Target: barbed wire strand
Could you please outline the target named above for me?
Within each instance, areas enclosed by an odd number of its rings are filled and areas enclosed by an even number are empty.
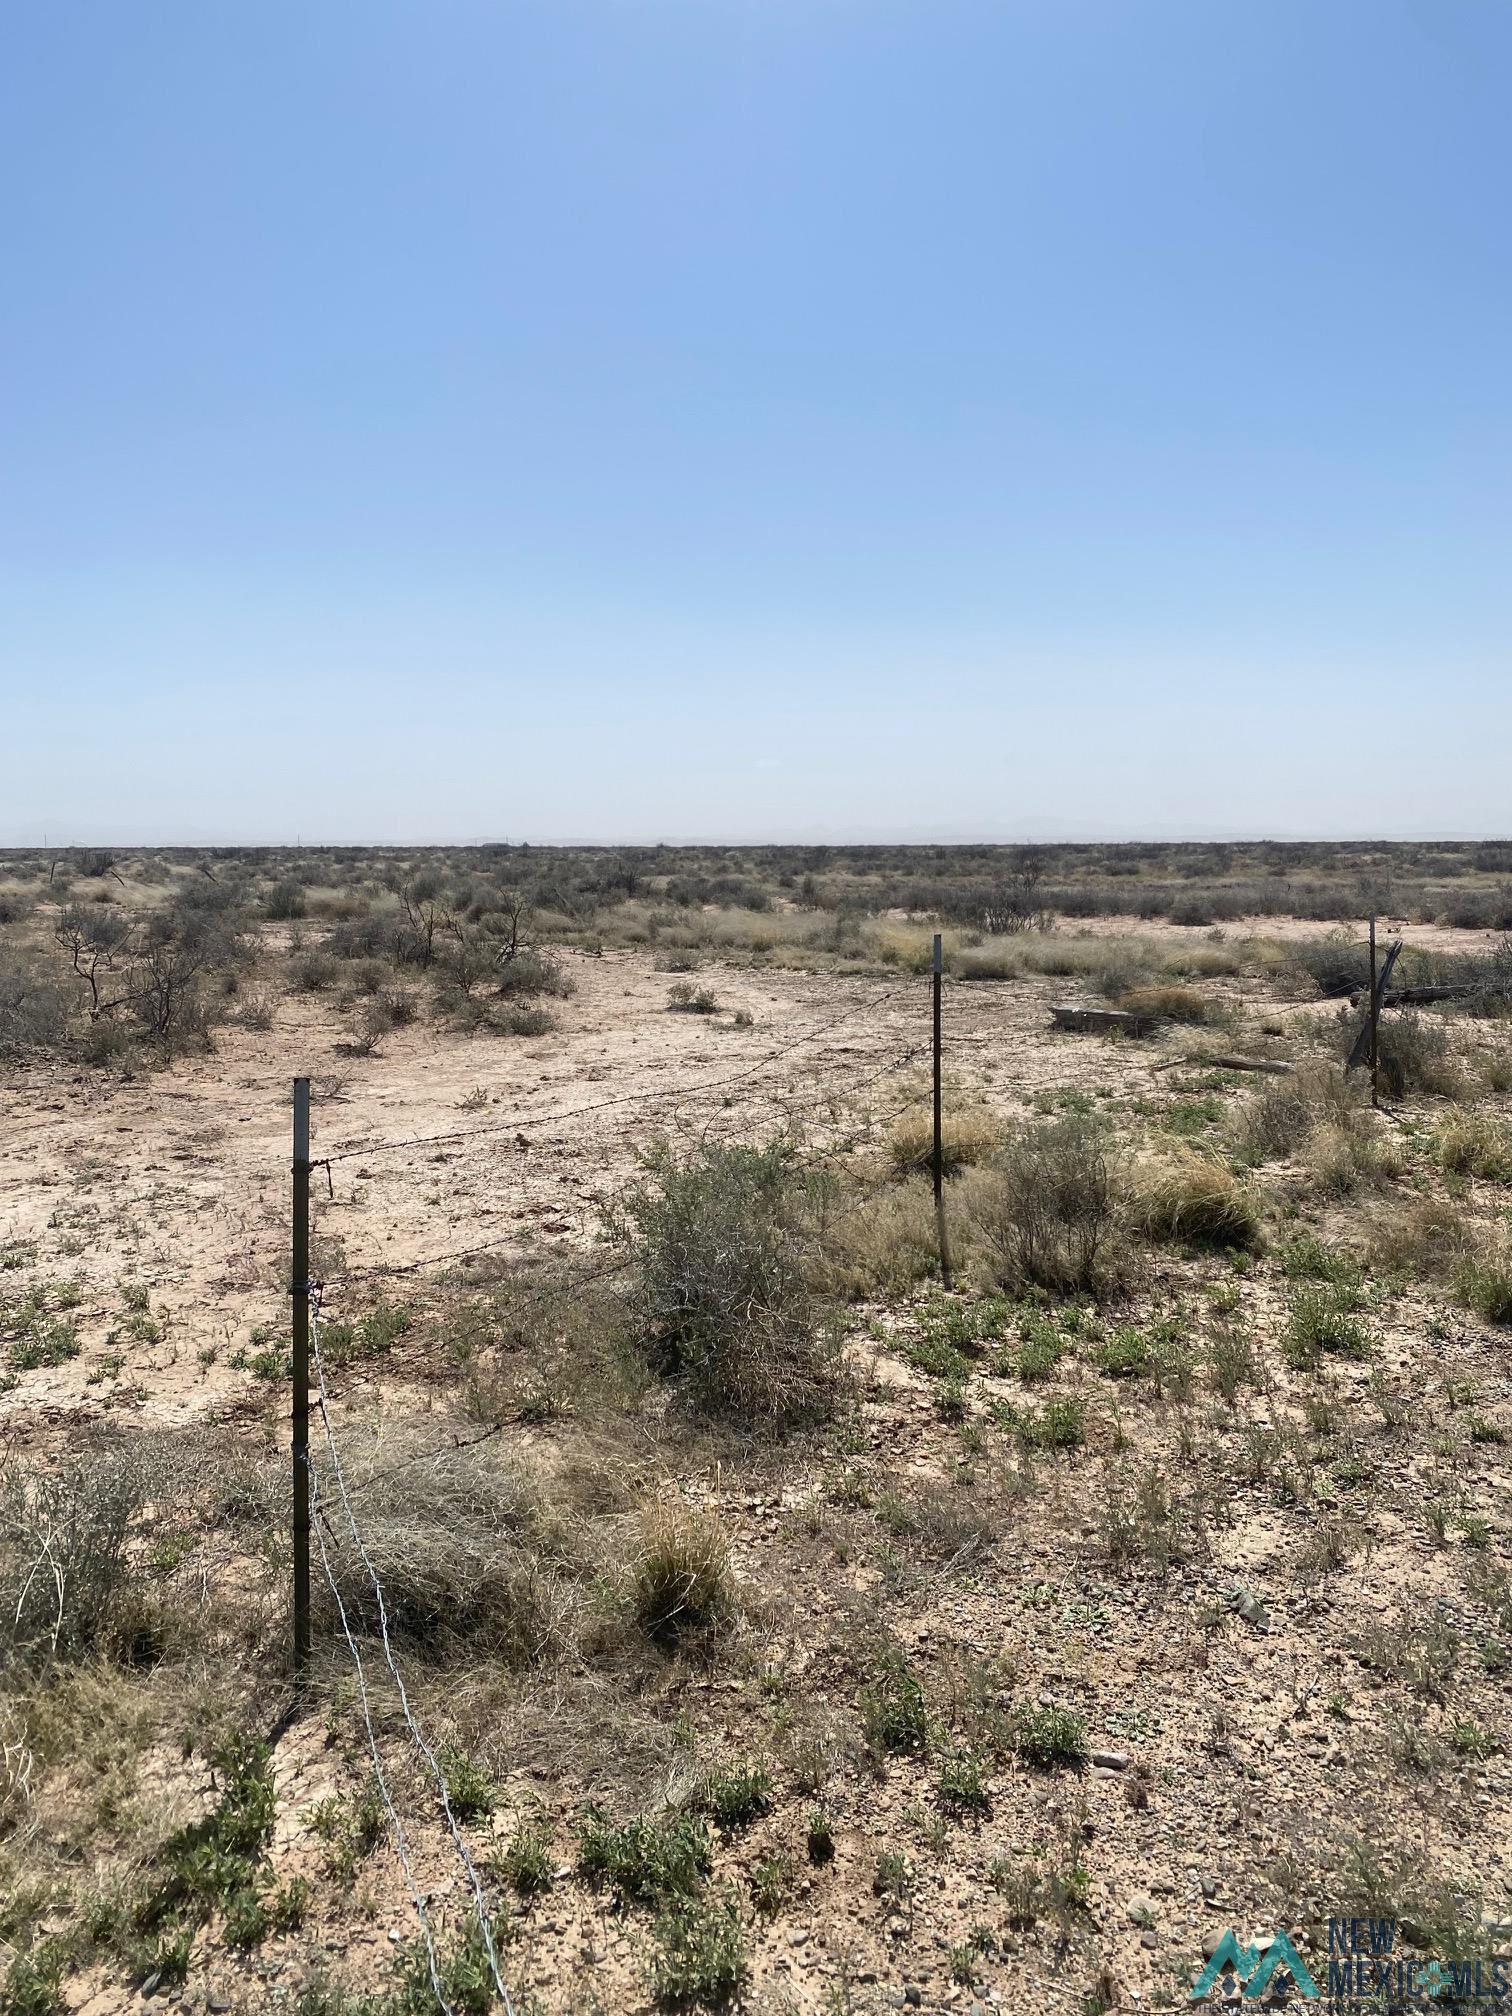
[[[519,1235],[514,1230],[497,1238],[407,1262],[348,1268],[319,1282],[322,1293],[330,1288],[368,1280],[410,1278],[432,1267],[456,1265],[514,1243]],[[548,1284],[527,1300],[546,1299],[622,1272],[630,1263],[623,1258],[567,1282]],[[917,1046],[884,1063],[849,1089],[852,1096],[927,1054],[927,1046]],[[919,1102],[918,1095],[912,1095],[880,1116],[866,1115],[860,1123],[869,1129],[884,1125]],[[827,1161],[838,1167],[846,1149],[798,1151],[795,1161]],[[776,1103],[790,1124],[797,1107],[797,1101]],[[704,1144],[716,1116],[710,1116],[698,1138]]]
[[[317,1469],[306,1455],[305,1464],[310,1490],[311,1528],[315,1532],[322,1569],[334,1599],[342,1631],[355,1668],[361,1710],[378,1791],[388,1817],[397,1854],[414,1903],[425,1947],[431,1986],[444,2016],[455,2016],[443,1989],[435,1940],[425,1902],[411,1866],[404,1826],[389,1790],[373,1720],[364,1661],[352,1631],[345,1603],[332,1568],[325,1536],[325,1514],[321,1505]]]
[[[563,1121],[617,1106],[673,1097],[681,1102],[754,1078],[786,1055],[805,1044],[833,1031],[861,1014],[871,1012],[907,990],[901,985],[866,1003],[856,1005],[824,1024],[815,1026],[778,1047],[746,1069],[687,1088],[661,1087],[613,1096],[555,1113],[521,1114],[503,1123],[424,1136],[396,1137],[388,1141],[344,1148],[323,1159],[327,1167],[347,1160],[412,1148],[457,1144],[502,1133],[517,1132],[527,1126],[555,1126]]]
[[[393,1651],[384,1588],[364,1541],[351,1500],[330,1417],[329,1398],[319,1340],[319,1290],[310,1296],[310,1331],[312,1364],[316,1375],[318,1399],[327,1447],[352,1536],[375,1596],[383,1653],[396,1689],[402,1714],[413,1743],[425,1760],[435,1780],[442,1812],[454,1845],[466,1873],[492,1979],[507,2016],[514,2016],[513,2004],[500,1969],[487,1906],[477,1868],[455,1819],[443,1769],[415,1719],[401,1670]]]

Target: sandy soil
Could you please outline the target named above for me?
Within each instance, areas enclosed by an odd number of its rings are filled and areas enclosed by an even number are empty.
[[[541,1039],[459,1035],[420,1025],[393,1033],[372,1058],[343,1055],[348,1023],[325,996],[282,1001],[270,1031],[220,1029],[213,1052],[127,1082],[80,1070],[13,1073],[0,1145],[0,1246],[33,1245],[40,1275],[78,1282],[82,1299],[70,1314],[86,1347],[79,1360],[23,1374],[0,1400],[0,1419],[80,1423],[111,1410],[170,1426],[227,1406],[247,1385],[228,1359],[260,1329],[287,1328],[291,1079],[312,1078],[312,1157],[333,1166],[314,1170],[315,1260],[334,1313],[348,1273],[411,1265],[500,1240],[500,1253],[583,1249],[601,1235],[604,1209],[656,1136],[760,1139],[785,1131],[819,1146],[860,1119],[892,1112],[926,1089],[929,980],[702,968],[721,1005],[715,1016],[668,1012],[668,978],[642,954],[564,955],[577,992],[556,1008],[560,1028]],[[1091,1044],[1050,1030],[1047,1004],[1067,994],[1066,980],[950,984],[944,1031],[948,1090],[1010,1108],[1053,1088],[1142,1089],[1169,1047]],[[124,1288],[141,1283],[166,1331],[159,1345],[125,1335]]]
[[[1487,1618],[1466,1593],[1467,1542],[1434,1543],[1423,1514],[1450,1464],[1493,1562],[1509,1558],[1507,1445],[1456,1442],[1456,1389],[1473,1384],[1482,1416],[1512,1436],[1505,1336],[1412,1290],[1389,1304],[1377,1361],[1331,1368],[1336,1450],[1365,1459],[1365,1496],[1335,1479],[1296,1504],[1244,1471],[1239,1449],[1297,1414],[1307,1394],[1285,1374],[1189,1442],[1164,1398],[1099,1389],[1086,1451],[1044,1461],[1021,1507],[995,1455],[969,1487],[1001,1517],[1001,1539],[977,1565],[927,1562],[889,1585],[874,1504],[960,1480],[973,1463],[926,1379],[886,1347],[915,1317],[883,1310],[855,1348],[871,1369],[853,1448],[794,1472],[723,1472],[705,1485],[733,1534],[737,1572],[772,1618],[763,1665],[681,1673],[672,1691],[622,1705],[627,1735],[692,1714],[704,1745],[781,1746],[783,1702],[854,1727],[854,1649],[884,1621],[942,1701],[982,1684],[1084,1716],[1094,1754],[1080,1773],[995,1767],[989,1812],[935,1832],[937,1759],[895,1758],[878,1774],[846,1765],[826,1793],[837,1852],[821,1869],[801,1855],[809,1800],[789,1793],[720,1857],[720,1874],[742,1882],[769,1852],[795,1858],[795,1894],[773,1924],[753,1926],[750,2006],[764,2016],[885,2010],[1082,2012],[1111,1982],[1112,2007],[1183,2006],[1204,1941],[1231,1924],[1252,1936],[1300,1914],[1301,1897],[1344,1894],[1346,1842],[1364,1830],[1480,1886],[1488,1951],[1512,1933],[1512,1819],[1506,1679],[1476,1661]],[[0,1403],[11,1444],[57,1445],[96,1419],[160,1425],[266,1417],[270,1391],[233,1359],[287,1324],[290,1078],[312,1076],[316,1170],[316,1262],[336,1313],[361,1313],[392,1269],[497,1241],[502,1256],[585,1250],[655,1134],[754,1138],[786,1127],[815,1145],[876,1127],[923,1088],[929,981],[703,967],[721,1007],[712,1017],[667,1012],[668,977],[641,954],[569,955],[575,989],[552,1036],[525,1040],[401,1030],[369,1059],[341,1054],[347,1025],[322,996],[283,1002],[270,1032],[225,1028],[213,1053],[132,1083],[37,1069],[11,1077],[0,1136],[0,1244],[34,1247],[37,1276],[78,1281],[79,1359],[18,1375]],[[1012,1112],[1057,1091],[1163,1101],[1189,1032],[1136,1045],[1054,1034],[1046,1012],[1067,981],[951,984],[945,1020],[949,1094]],[[377,1986],[415,1919],[391,1852],[377,1849],[349,1902],[326,1895],[307,1935],[195,1967],[184,2006],[252,2012],[285,2005],[327,1963],[352,1985]],[[645,2011],[645,1920],[574,1881],[521,1910],[506,1966],[521,2007],[623,2016]],[[1099,1555],[1096,1522],[1110,1494],[1158,1458],[1176,1492],[1205,1490],[1205,1544],[1168,1572],[1111,1569]],[[356,1782],[350,1747],[322,1714],[297,1718],[278,1743],[278,1875],[320,1872],[310,1804]],[[1085,1857],[1089,1891],[1074,1939],[1006,1923],[994,1861]],[[1378,1626],[1401,1641],[1442,1617],[1463,1646],[1453,1682],[1427,1697],[1370,1669],[1358,1648]],[[439,1827],[416,1826],[415,1866],[438,1917],[461,1924],[466,1891]],[[500,1766],[501,1812],[474,1830],[480,1850],[499,1845],[528,1801],[562,1789],[518,1750]],[[1330,1517],[1353,1523],[1361,1549],[1335,1573],[1299,1575],[1299,1550]],[[1147,1306],[1202,1309],[1204,1270],[1174,1256],[1155,1269]],[[119,2016],[142,1999],[96,1972],[69,1984],[70,2009]],[[1284,1283],[1248,1280],[1244,1323],[1262,1344],[1280,1330]],[[912,1900],[892,1905],[873,1888],[878,1854],[906,1851],[916,1876]],[[979,1924],[994,1934],[973,1982],[952,1979],[952,1956]],[[987,1375],[974,1383],[973,1421],[1025,1390]],[[145,1286],[159,1341],[130,1335],[126,1288]],[[1432,1770],[1402,1763],[1403,1729],[1416,1726],[1436,1747]],[[562,1875],[571,1861],[571,1787],[556,1814]],[[1453,1752],[1457,1723],[1489,1732],[1488,1750]],[[1203,990],[1260,1005],[1256,983],[1216,981]],[[1465,950],[1466,933],[1414,931],[1414,942]],[[870,1495],[851,1505],[836,1486],[850,1465]],[[398,1766],[407,1811],[424,1808],[421,1782]],[[1267,992],[1246,1038],[1289,1006]],[[179,1772],[177,1818],[206,1795]],[[1154,925],[1141,936],[1209,938]]]

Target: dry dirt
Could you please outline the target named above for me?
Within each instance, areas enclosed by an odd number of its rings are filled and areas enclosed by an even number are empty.
[[[1464,1441],[1465,1389],[1479,1418],[1512,1436],[1505,1335],[1410,1288],[1381,1306],[1377,1362],[1336,1364],[1324,1388],[1316,1475],[1300,1498],[1245,1470],[1244,1451],[1305,1410],[1309,1388],[1282,1370],[1220,1420],[1206,1389],[1193,1403],[1088,1379],[1088,1447],[1023,1467],[991,1420],[992,1401],[1024,1402],[1018,1382],[988,1373],[974,1382],[966,1433],[893,1346],[917,1324],[913,1309],[860,1312],[853,1355],[868,1378],[849,1444],[686,1480],[726,1518],[738,1573],[764,1618],[761,1658],[684,1669],[623,1705],[627,1746],[691,1717],[702,1756],[728,1748],[786,1757],[794,1723],[834,1738],[834,1861],[811,1867],[802,1850],[810,1797],[779,1771],[774,1809],[720,1851],[718,1874],[741,1882],[767,1854],[791,1858],[796,1891],[771,1924],[752,1921],[749,2005],[758,2012],[1182,2007],[1207,1937],[1232,1924],[1247,1938],[1358,1895],[1354,1842],[1476,1890],[1480,1951],[1504,1950],[1512,1895],[1512,1771],[1505,1750],[1507,1689],[1468,1570],[1508,1562],[1507,1443]],[[290,1078],[312,1076],[316,1170],[316,1255],[333,1311],[359,1313],[380,1271],[488,1245],[503,1256],[587,1251],[651,1137],[854,1139],[923,1090],[929,982],[704,967],[721,1009],[712,1017],[667,1012],[668,977],[641,954],[565,955],[576,987],[550,1037],[524,1040],[400,1030],[371,1058],[339,1054],[347,1026],[324,996],[284,1000],[269,1031],[222,1030],[213,1054],[131,1082],[39,1069],[11,1077],[0,1139],[0,1245],[32,1247],[38,1275],[79,1282],[79,1359],[17,1376],[0,1408],[13,1447],[66,1447],[93,1421],[265,1432],[269,1387],[235,1359],[287,1325]],[[348,1985],[376,1988],[415,1921],[393,1853],[380,1845],[346,1900],[333,1892],[305,1821],[311,1802],[352,1785],[350,1697],[295,1718],[278,1742],[277,1873],[315,1879],[317,1903],[306,1931],[239,1961],[216,1948],[191,1972],[184,2007],[288,2008],[325,1964]],[[1080,1772],[990,1763],[987,1813],[942,1817],[936,1755],[864,1765],[855,1753],[855,1650],[886,1628],[956,1727],[976,1694],[1064,1707],[1085,1719],[1093,1756]],[[481,1854],[534,1798],[546,1801],[564,1881],[520,1913],[505,1967],[522,2010],[647,2011],[645,1918],[567,1875],[577,1786],[525,1750],[499,1763],[500,1811],[471,1832]],[[1035,1096],[1076,1091],[1117,1103],[1175,1096],[1157,1067],[1192,1044],[1179,1030],[1144,1046],[1052,1034],[1046,1008],[1069,983],[1037,979],[947,988],[949,1094],[1020,1116]],[[1155,1461],[1202,1531],[1180,1561],[1113,1567],[1100,1546],[1101,1513]],[[934,1557],[878,1526],[879,1502],[962,1489],[994,1527],[982,1553]],[[1065,1919],[1015,1927],[989,1874],[998,1859],[1085,1871],[1085,1894]],[[466,1893],[417,1779],[400,1769],[421,1884],[442,1920],[462,1922]],[[1140,1311],[1183,1309],[1203,1335],[1205,1286],[1223,1266],[1172,1256],[1156,1262]],[[1244,1283],[1243,1325],[1263,1352],[1280,1330],[1285,1285],[1264,1270]],[[1438,1628],[1454,1648],[1450,1674],[1422,1685],[1387,1656]],[[104,2016],[141,2006],[141,1995],[95,1973],[69,1984],[69,2007]],[[896,1907],[873,1888],[879,1854],[906,1853],[915,1889]],[[1316,1575],[1300,1566],[1308,1540],[1342,1521],[1348,1558]],[[1289,1005],[1256,982],[1212,981],[1203,990],[1284,1017]],[[205,1785],[169,1763],[165,1818],[193,1811]],[[125,1289],[144,1285],[161,1339],[130,1336]],[[1460,1525],[1436,1540],[1423,1509],[1453,1488]],[[991,1933],[972,1982],[950,1978],[976,1926]],[[379,1376],[365,1367],[338,1390],[343,1406]],[[510,1436],[549,1448],[556,1430],[513,1426]]]

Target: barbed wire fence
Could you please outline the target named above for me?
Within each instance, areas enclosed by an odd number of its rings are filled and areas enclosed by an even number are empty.
[[[535,1140],[596,1113],[671,1104],[661,1130],[701,1150],[724,1144],[711,1139],[723,1111],[735,1136],[749,1135],[749,1124],[730,1105],[734,1087],[763,1089],[762,1111],[776,1135],[793,1137],[789,1166],[857,1181],[854,1157],[862,1134],[869,1142],[922,1101],[915,1089],[880,1112],[856,1116],[855,1101],[933,1054],[935,1197],[940,1197],[942,1111],[938,967],[933,975],[933,1039],[920,1038],[837,1083],[831,1057],[822,1104],[833,1138],[818,1146],[796,1145],[815,1122],[814,1092],[780,1094],[764,1082],[796,1052],[913,991],[908,982],[803,1030],[746,1067],[680,1087],[655,1087],[548,1111],[518,1111],[507,1120],[441,1132],[338,1144],[329,1156],[311,1157],[309,1079],[294,1080],[293,1212],[291,1225],[293,1533],[293,1642],[296,1683],[306,1684],[312,1654],[311,1535],[322,1583],[333,1607],[336,1632],[354,1671],[358,1709],[376,1790],[416,1915],[427,1980],[442,2016],[454,2016],[435,1920],[415,1867],[410,1827],[400,1812],[374,1714],[375,1665],[381,1671],[458,1862],[494,1994],[506,2016],[515,2016],[482,1876],[457,1819],[444,1765],[419,1722],[395,1646],[390,1601],[359,1516],[358,1499],[372,1484],[449,1451],[420,1451],[350,1480],[336,1428],[328,1363],[322,1340],[329,1296],[424,1279],[429,1293],[479,1294],[480,1282],[465,1271],[471,1264],[520,1245],[519,1229],[408,1261],[336,1267],[320,1279],[311,1265],[311,1173],[322,1168],[333,1196],[336,1169],[353,1160],[465,1145],[531,1129]],[[609,1285],[635,1268],[634,1255],[621,1252],[561,1270],[549,1281],[510,1293],[511,1315]],[[350,1545],[371,1602],[372,1627],[343,1591],[340,1559]],[[850,1203],[838,1222],[867,1209],[892,1179],[887,1172]],[[309,1411],[312,1387],[324,1450],[319,1464],[311,1456]],[[449,1447],[470,1448],[502,1432],[501,1419]],[[700,1122],[689,1113],[715,1101]]]

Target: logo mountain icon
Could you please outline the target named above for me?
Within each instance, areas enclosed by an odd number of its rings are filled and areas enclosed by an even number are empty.
[[[1190,2000],[1200,2000],[1208,1995],[1226,1968],[1231,1967],[1242,1985],[1242,1993],[1246,1999],[1257,2000],[1265,1993],[1278,1969],[1285,1969],[1302,1997],[1317,2000],[1320,1990],[1285,1931],[1278,1932],[1265,1948],[1240,1946],[1233,1931],[1228,1930],[1190,1992]]]

